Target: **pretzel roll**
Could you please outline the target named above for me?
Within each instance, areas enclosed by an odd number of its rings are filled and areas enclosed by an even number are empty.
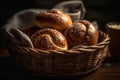
[[[73,27],[66,29],[66,32],[65,30],[64,34],[67,39],[69,47],[71,48],[78,45],[84,45],[88,46],[96,44],[98,40],[98,29],[95,27],[94,27],[92,23],[86,20],[77,20],[73,23]]]
[[[42,29],[34,33],[31,37],[31,39],[33,43],[34,47],[42,50],[67,50],[68,48],[67,40],[66,39],[63,35],[63,34],[58,31],[58,30],[47,28],[43,28],[45,29]]]
[[[36,19],[36,25],[41,28],[53,28],[61,31],[66,29],[67,28],[71,27],[72,25],[72,21],[71,17],[67,14],[64,13],[58,9],[54,9],[47,11],[43,11],[37,15],[35,21]]]

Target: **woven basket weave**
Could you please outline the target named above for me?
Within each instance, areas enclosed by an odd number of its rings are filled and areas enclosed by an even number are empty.
[[[16,63],[20,66],[26,70],[31,72],[37,75],[54,76],[64,76],[79,75],[83,75],[91,72],[99,68],[107,53],[108,49],[108,45],[110,41],[109,37],[105,33],[100,31],[99,36],[99,43],[95,45],[91,46],[85,46],[79,45],[71,49],[63,51],[57,51],[53,50],[49,51],[40,50],[38,49],[25,47],[19,46],[16,45],[16,46],[11,45],[11,48],[9,52],[10,52],[11,56],[12,56],[16,59]]]

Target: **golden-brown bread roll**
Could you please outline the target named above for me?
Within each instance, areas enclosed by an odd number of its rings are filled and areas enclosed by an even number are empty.
[[[58,9],[51,9],[53,10],[46,11],[42,11],[40,14],[36,15],[36,20],[35,18],[36,22],[35,20],[37,26],[41,28],[53,28],[61,31],[66,29],[67,28],[71,27],[72,25],[72,21],[71,17],[67,14],[64,13]]]
[[[66,39],[62,33],[61,34],[58,30],[47,28],[43,28],[45,29],[42,29],[34,33],[31,37],[32,42],[34,46],[34,47],[42,50],[67,50],[68,48],[67,40]]]
[[[30,38],[32,34],[37,31],[41,29],[35,26],[31,26],[29,27],[24,27],[20,29],[20,30],[26,34],[27,34]]]
[[[73,23],[73,27],[66,29],[66,32],[65,30],[64,34],[68,42],[69,49],[70,48],[71,48],[78,45],[84,45],[88,46],[96,44],[98,40],[98,29],[95,27],[94,27],[92,23],[86,20],[77,20]]]

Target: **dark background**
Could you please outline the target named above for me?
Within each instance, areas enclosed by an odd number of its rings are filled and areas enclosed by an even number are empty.
[[[120,19],[120,8],[119,3],[118,1],[120,0],[82,0],[87,11],[85,18],[85,19],[94,20],[98,21],[100,25],[101,23],[101,25],[103,24],[103,25],[108,22],[111,21],[119,21]],[[55,5],[60,2],[65,1],[63,0],[0,0],[0,25],[1,27],[4,23],[5,25],[6,20],[10,18],[11,16],[17,12],[25,9],[34,8],[45,8],[50,9]],[[100,26],[102,27],[103,27],[103,26]]]
[[[118,0],[82,0],[87,11],[84,19],[91,20],[89,21],[94,21],[95,19],[99,25],[99,29],[105,31],[106,31],[105,27],[106,23],[113,21],[120,21],[120,8]],[[51,9],[53,7],[58,3],[63,1],[65,0],[0,0],[0,27],[4,25],[8,19],[16,13],[22,10],[34,8],[41,8],[39,9],[44,8]],[[0,48],[2,48],[6,47],[6,44],[3,38],[1,37],[0,40]],[[4,35],[3,33],[2,35],[0,31],[0,37],[1,36],[5,36]]]

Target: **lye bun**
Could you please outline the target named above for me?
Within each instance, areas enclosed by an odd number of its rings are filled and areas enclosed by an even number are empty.
[[[43,28],[45,29],[42,29],[34,33],[31,37],[31,39],[33,43],[34,47],[42,50],[67,50],[68,48],[67,40],[66,39],[63,35],[63,34],[58,31],[58,30],[47,28]]]
[[[87,20],[77,20],[73,23],[73,27],[69,28],[65,30],[64,34],[68,42],[69,48],[71,48],[78,45],[84,45],[88,46],[96,44],[98,40],[98,30],[95,26],[94,27],[92,23]]]
[[[72,26],[72,21],[71,17],[67,14],[66,14],[58,9],[51,9],[53,10],[43,11],[37,15],[35,19],[37,21],[35,21],[37,26],[41,28],[53,28],[61,31],[66,29]]]

